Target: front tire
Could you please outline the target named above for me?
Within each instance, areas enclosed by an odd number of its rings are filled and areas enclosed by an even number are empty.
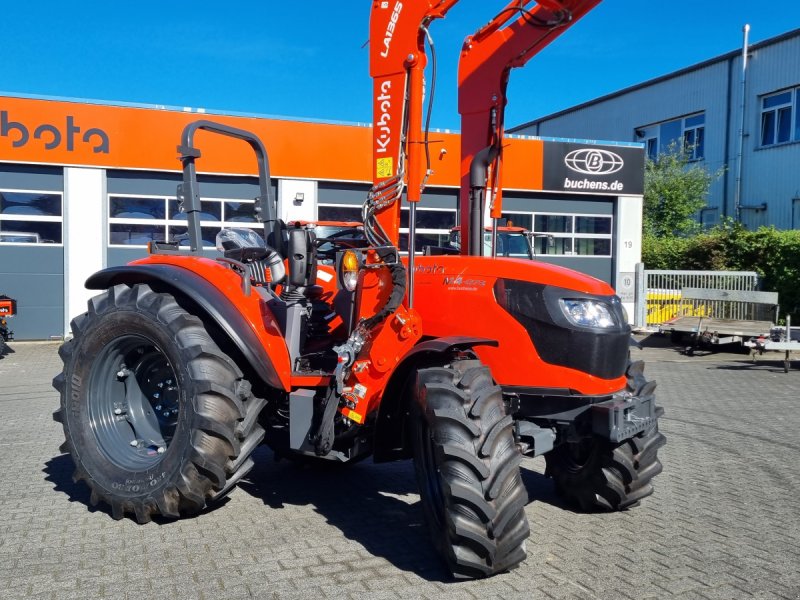
[[[476,360],[460,360],[449,366],[418,370],[416,386],[416,420],[412,429],[415,468],[424,513],[436,547],[455,577],[462,578],[487,576],[517,567],[526,557],[525,542],[530,532],[524,508],[529,500],[518,470],[522,457],[514,443],[512,415],[507,415],[500,388],[493,383],[489,369]]]
[[[546,455],[546,475],[554,479],[558,495],[575,508],[584,512],[621,510],[638,506],[641,500],[653,493],[652,479],[662,471],[662,465],[658,458],[658,449],[666,443],[665,435],[659,433],[657,421],[651,427],[629,439],[616,443],[594,436],[588,437],[574,443],[564,442]],[[628,391],[635,394],[652,394],[656,384],[646,382],[643,373],[643,363],[638,361],[630,364],[628,371]],[[657,408],[658,415],[663,409]]]
[[[83,480],[91,490],[91,503],[106,502],[115,520],[132,513],[140,524],[150,521],[153,514],[174,517],[196,513],[229,491],[253,465],[249,456],[265,435],[256,418],[264,401],[254,397],[240,370],[216,345],[199,318],[185,311],[170,294],[154,292],[146,283],[132,286],[118,285],[91,299],[88,312],[72,320],[73,338],[58,350],[65,367],[52,383],[61,394],[61,405],[53,419],[62,423],[66,440],[61,449],[70,454],[75,465],[74,480]]]

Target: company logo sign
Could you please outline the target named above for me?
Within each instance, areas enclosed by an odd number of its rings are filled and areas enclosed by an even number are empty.
[[[76,124],[74,116],[66,116],[64,124],[43,123],[35,126],[12,120],[8,112],[4,110],[0,112],[0,137],[9,137],[12,148],[19,148],[36,142],[40,143],[44,150],[55,150],[62,146],[69,152],[76,150],[76,143],[88,144],[93,153],[109,154],[109,138],[106,132],[98,128],[91,128],[84,130]]]
[[[575,172],[587,175],[606,175],[615,173],[621,170],[624,166],[624,160],[617,154],[608,150],[593,148],[584,148],[570,151],[564,158],[564,162],[568,168]]]

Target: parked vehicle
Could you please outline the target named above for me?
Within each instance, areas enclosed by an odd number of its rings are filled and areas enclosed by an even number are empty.
[[[558,492],[578,510],[624,510],[652,493],[652,478],[662,470],[656,453],[662,444],[653,384],[644,378],[642,362],[629,362],[630,331],[619,299],[606,283],[573,271],[527,259],[483,256],[483,202],[492,191],[493,210],[500,210],[499,180],[506,84],[510,67],[519,66],[581,18],[598,0],[514,2],[468,40],[461,58],[462,163],[468,170],[462,191],[461,254],[401,257],[398,248],[402,194],[410,204],[409,248],[415,248],[415,208],[423,188],[427,139],[422,127],[425,42],[431,21],[444,16],[457,0],[372,3],[370,54],[374,90],[374,184],[363,207],[363,244],[354,245],[344,237],[317,238],[318,228],[297,222],[287,227],[277,219],[265,145],[249,132],[205,120],[187,125],[179,147],[185,176],[178,195],[188,214],[189,250],[169,242],[151,243],[149,257],[93,274],[86,286],[100,292],[72,323],[73,338],[60,349],[65,368],[53,381],[61,395],[60,420],[77,477],[91,488],[91,503],[105,502],[117,520],[129,513],[144,524],[156,514],[174,518],[197,513],[229,492],[252,468],[252,450],[265,441],[278,456],[349,464],[372,453],[375,462],[412,458],[432,539],[449,569],[458,577],[484,577],[516,567],[526,556],[528,497],[519,472],[523,456],[544,456]],[[260,185],[254,213],[264,222],[263,236],[250,229],[223,229],[217,239],[225,255],[217,261],[203,256],[195,160],[202,156],[193,139],[199,130],[244,140],[256,153]],[[336,248],[334,265],[319,264],[320,239]],[[353,496],[353,513],[365,510]]]

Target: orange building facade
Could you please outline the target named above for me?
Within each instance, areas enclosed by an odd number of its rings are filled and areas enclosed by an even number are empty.
[[[0,96],[0,293],[18,299],[18,314],[13,324],[18,339],[62,338],[69,333],[69,319],[83,311],[89,294],[82,285],[93,271],[141,257],[149,240],[174,238],[186,232],[186,222],[175,197],[181,169],[177,149],[184,126],[197,119],[209,119],[253,132],[263,141],[269,155],[272,188],[278,201],[278,214],[285,220],[359,220],[361,204],[370,186],[371,126],[199,112],[162,107],[100,104],[88,101]],[[504,216],[538,234],[537,258],[572,267],[613,283],[626,301],[621,283],[639,259],[641,222],[640,146],[610,146],[581,141],[516,138],[510,138],[504,152]],[[247,144],[200,131],[194,141],[203,154],[197,163],[201,186],[203,238],[212,253],[215,234],[222,226],[255,226],[250,209],[257,190],[255,158]],[[456,223],[460,138],[455,132],[431,132],[433,172],[418,210],[418,244],[441,244]],[[604,152],[625,160],[626,170],[602,177],[585,169],[589,153],[604,166]],[[407,220],[404,216],[401,245],[406,242]]]

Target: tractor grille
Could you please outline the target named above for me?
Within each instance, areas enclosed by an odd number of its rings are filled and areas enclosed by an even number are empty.
[[[624,375],[628,361],[631,328],[627,323],[619,298],[615,296],[600,296],[578,293],[572,290],[536,283],[501,278],[495,285],[495,295],[499,304],[525,328],[540,357],[547,363],[578,370],[603,379],[614,379]],[[614,317],[616,326],[608,328],[579,327],[569,321],[560,309],[559,301],[563,299],[589,299],[605,303]]]

